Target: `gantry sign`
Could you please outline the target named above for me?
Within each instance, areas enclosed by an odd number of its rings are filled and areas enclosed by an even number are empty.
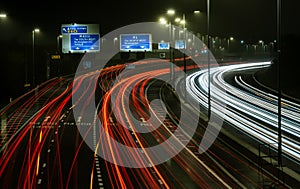
[[[97,24],[64,24],[61,26],[62,42],[62,53],[81,53],[92,52],[96,52],[100,51],[100,42],[99,25]]]

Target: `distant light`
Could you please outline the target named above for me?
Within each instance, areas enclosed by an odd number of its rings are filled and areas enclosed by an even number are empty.
[[[200,14],[200,11],[199,10],[195,10],[194,13],[196,14]]]
[[[30,87],[30,83],[25,83],[27,84],[24,84],[25,89],[26,87]]]
[[[41,31],[37,28],[36,28],[32,31],[36,32],[40,32]]]
[[[169,10],[167,10],[167,14],[172,15],[176,14],[175,13],[175,10],[171,9]]]
[[[166,21],[166,19],[162,17],[163,18],[159,18],[159,21],[162,22]]]
[[[167,20],[164,18],[160,18],[159,21],[161,24],[167,24]]]
[[[175,22],[180,22],[182,20],[179,18],[175,18]]]
[[[245,41],[241,40],[241,44],[245,43],[243,42]]]
[[[180,23],[180,24],[184,24],[182,25],[186,24],[186,21],[185,20],[181,20]]]
[[[231,42],[233,40],[235,39],[232,37],[230,37]]]
[[[0,18],[6,18],[7,16],[7,15],[2,13],[1,15],[0,13]]]

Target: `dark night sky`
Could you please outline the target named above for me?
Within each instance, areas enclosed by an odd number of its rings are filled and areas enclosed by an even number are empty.
[[[39,27],[41,31],[39,34],[39,43],[50,48],[56,48],[56,38],[60,33],[61,24],[79,23],[80,24],[100,24],[100,35],[104,35],[115,29],[131,24],[142,22],[148,22],[157,21],[159,17],[166,13],[167,9],[172,8],[181,13],[185,13],[187,22],[189,22],[189,13],[196,9],[203,11],[198,21],[193,23],[198,25],[200,33],[206,33],[206,0],[123,0],[93,1],[89,0],[79,1],[66,1],[50,0],[38,1],[0,0],[0,12],[5,12],[8,18],[0,20],[0,42],[13,43],[17,45],[9,48],[16,52],[15,48],[20,48],[24,53],[23,59],[29,59],[30,53],[26,56],[26,51],[30,51],[30,44],[32,43],[31,32],[34,27]],[[273,41],[276,37],[276,0],[211,0],[211,36],[227,37],[232,36],[236,38],[251,42],[257,42],[258,40]],[[12,84],[21,79],[12,75],[23,75],[24,69],[23,63],[29,60],[23,60],[3,52],[9,51],[6,46],[1,45],[0,48],[1,79],[3,88],[1,96],[1,100],[7,96],[11,96],[21,86]],[[287,33],[300,34],[299,13],[299,1],[295,0],[283,1],[282,11],[282,32]],[[29,49],[23,49],[26,44]],[[3,56],[9,59],[2,59]],[[22,70],[16,73],[15,70]]]
[[[46,42],[51,42],[55,43],[56,36],[60,33],[60,28],[61,24],[78,23],[95,23],[100,24],[100,31],[102,35],[120,27],[138,22],[151,21],[157,21],[159,16],[163,14],[168,8],[173,8],[178,11],[187,13],[197,9],[206,11],[206,0],[146,0],[136,0],[118,1],[114,0],[104,1],[92,1],[88,0],[82,1],[60,1],[56,0],[48,1],[30,1],[2,0],[0,3],[0,11],[4,11],[8,14],[8,19],[0,25],[0,29],[1,38],[14,38],[23,37],[29,34],[33,27],[38,26],[43,32]],[[242,39],[256,40],[261,39],[270,40],[276,37],[276,0],[211,0],[211,31],[212,35],[224,36],[232,36]],[[285,17],[289,17],[287,26],[283,28],[293,32],[299,32],[298,19],[291,21],[294,16],[299,16],[297,8],[300,7],[295,5],[297,1],[293,0],[293,3],[289,2],[289,5],[283,4],[284,11],[282,11]],[[204,26],[201,27],[202,33],[205,29],[205,13],[203,13],[202,18],[199,19],[199,24]]]

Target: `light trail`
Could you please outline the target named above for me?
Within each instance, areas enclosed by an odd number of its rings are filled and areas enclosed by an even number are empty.
[[[252,136],[256,139],[272,145],[275,148],[277,148],[277,119],[277,96],[264,92],[249,85],[239,77],[235,77],[235,80],[241,88],[237,88],[224,80],[225,74],[232,73],[242,70],[253,70],[266,67],[270,65],[270,62],[262,62],[260,63],[252,63],[232,65],[223,66],[216,68],[212,68],[211,72],[213,81],[211,84],[212,110],[232,124]],[[297,162],[300,162],[300,114],[298,112],[300,105],[285,99],[282,100],[282,128],[283,132],[282,147],[284,153]],[[207,70],[203,70],[192,74],[187,79],[187,88],[189,93],[202,104],[207,108],[207,94],[208,90],[207,77]],[[225,112],[218,111],[222,105],[226,104]]]
[[[6,180],[2,186],[7,187],[13,184],[15,176],[17,180],[17,188],[38,188],[42,185],[48,188],[77,188],[81,182],[85,182],[89,188],[94,188],[94,184],[99,176],[95,165],[99,166],[99,160],[95,158],[96,152],[102,150],[106,157],[112,158],[116,164],[106,161],[102,162],[106,170],[108,183],[105,185],[115,188],[132,188],[136,185],[140,188],[171,188],[175,187],[187,188],[187,184],[179,177],[168,163],[156,166],[145,148],[154,144],[167,140],[179,126],[173,123],[176,118],[166,119],[166,113],[170,115],[165,106],[158,106],[151,103],[146,95],[153,78],[157,76],[165,76],[170,72],[169,68],[163,69],[156,69],[154,60],[136,62],[134,74],[126,71],[121,77],[117,77],[124,70],[125,65],[118,65],[87,73],[73,80],[64,78],[55,79],[40,87],[38,91],[33,91],[18,99],[2,111],[0,115],[15,109],[20,113],[13,112],[14,118],[8,118],[6,130],[1,130],[1,143],[0,176],[5,176]],[[190,142],[183,151],[171,160],[197,187],[206,188],[230,188],[237,185],[244,186],[224,168],[220,169],[220,165],[214,165],[201,160],[197,154],[197,142]],[[94,112],[92,122],[88,124],[84,122],[84,116],[91,104],[95,104],[92,97],[97,89],[101,89],[98,98],[99,112]],[[148,162],[149,164],[140,169],[131,169],[117,165],[116,161],[124,161],[124,155],[128,156],[141,163]],[[72,115],[68,112],[80,104],[83,104],[79,117],[75,118],[77,128],[67,129],[66,120],[72,120]],[[118,152],[108,135],[128,146],[138,148],[140,151]],[[144,125],[135,125],[133,119],[125,101],[130,97],[130,108],[135,111],[138,117],[144,118]],[[90,154],[83,154],[82,149],[86,147],[85,140],[89,135],[93,135],[94,152]],[[138,126],[142,126],[152,131],[147,137],[137,131]],[[212,153],[208,150],[212,162],[222,161],[222,157]],[[189,137],[190,136],[178,135],[176,141],[183,144]],[[153,65],[152,69],[138,69],[145,64]],[[74,103],[70,104],[71,99],[77,91],[79,95]],[[255,187],[256,183],[246,176],[238,172]],[[100,119],[103,128],[101,134],[96,119]],[[239,172],[227,162],[222,163],[233,169],[229,171]],[[13,163],[16,159],[21,157],[21,166]],[[23,155],[18,153],[24,144],[26,148]],[[165,147],[165,153],[172,153],[171,147]],[[235,159],[239,158],[228,152],[223,152]],[[183,123],[182,127],[189,129],[189,123]],[[25,115],[37,111],[28,119]],[[78,129],[82,129],[86,131],[80,136]],[[81,178],[84,170],[88,178]],[[18,176],[10,170],[19,170]],[[150,114],[152,122],[146,122]],[[160,123],[161,127],[157,129],[155,123]],[[67,133],[76,130],[72,136]],[[111,101],[113,93],[116,101]],[[72,138],[65,141],[64,136]],[[113,103],[116,108],[114,112],[112,107]],[[289,107],[288,115],[293,107]],[[69,154],[65,153],[66,147]],[[126,91],[132,87],[132,91]],[[70,143],[73,147],[70,151]],[[82,156],[86,162],[82,162]],[[189,120],[197,122],[199,120]],[[86,164],[90,165],[82,168]],[[29,137],[31,140],[28,144]],[[220,151],[224,150],[220,147]]]

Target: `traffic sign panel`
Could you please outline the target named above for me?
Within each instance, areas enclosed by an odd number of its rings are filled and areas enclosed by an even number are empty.
[[[175,43],[175,48],[178,49],[185,49],[186,47],[186,45],[185,40],[176,40]]]
[[[121,34],[120,37],[120,50],[123,51],[152,51],[152,43],[151,34]]]
[[[85,26],[62,26],[62,34],[78,33],[87,33],[87,28],[89,27]]]
[[[99,39],[100,38],[99,34],[71,34],[70,37],[70,50],[75,51],[98,51],[100,50],[100,46]]]

